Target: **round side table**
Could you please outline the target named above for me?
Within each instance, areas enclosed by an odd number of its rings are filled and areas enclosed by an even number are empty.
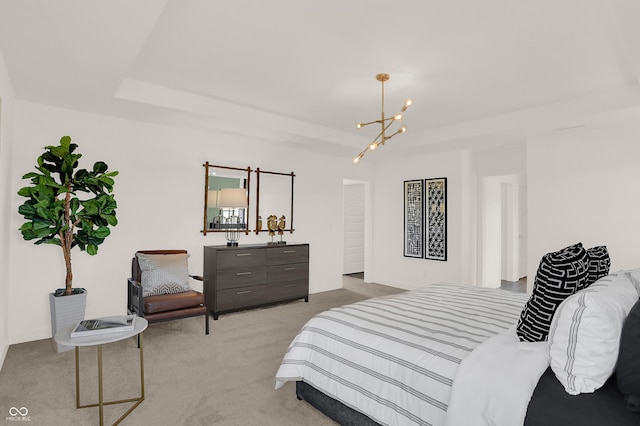
[[[141,403],[144,399],[144,373],[143,350],[143,332],[148,326],[148,321],[140,317],[136,317],[134,323],[134,329],[126,331],[112,332],[106,334],[102,334],[72,338],[70,335],[75,325],[60,331],[54,336],[55,341],[60,344],[75,347],[76,392],[76,408],[99,407],[100,425],[104,425],[104,405],[110,405],[131,402],[137,402],[122,415],[113,425],[117,425]],[[102,345],[111,343],[126,339],[134,336],[138,336],[138,341],[140,364],[140,397],[114,401],[103,401]],[[98,354],[98,403],[80,405],[80,387],[79,348],[84,346],[97,346]],[[114,319],[123,318],[126,316],[114,316],[96,319]]]

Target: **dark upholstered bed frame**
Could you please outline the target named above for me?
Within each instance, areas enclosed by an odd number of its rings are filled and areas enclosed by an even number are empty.
[[[640,426],[640,413],[636,413],[626,410],[623,396],[616,386],[615,375],[607,381],[603,387],[591,394],[583,394],[572,396],[566,393],[562,385],[556,378],[550,367],[542,376],[535,390],[527,412],[524,426],[600,426],[605,425],[628,426]],[[296,395],[298,399],[304,400],[340,425],[359,426],[381,426],[365,415],[326,395],[312,386],[299,380],[296,384]]]
[[[574,396],[568,394],[562,385],[556,378],[550,367],[541,377],[535,390],[527,412],[524,426],[569,426],[573,425],[588,426],[614,425],[619,426],[640,426],[640,414],[627,410],[623,395],[619,390],[616,383],[616,376],[614,375],[599,389],[592,393],[582,394]]]
[[[359,412],[326,395],[312,386],[302,381],[296,381],[296,395],[299,400],[304,400],[324,414],[336,422],[341,425],[358,426],[381,426],[367,416]]]

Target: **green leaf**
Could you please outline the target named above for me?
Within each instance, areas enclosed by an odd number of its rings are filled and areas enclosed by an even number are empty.
[[[109,189],[111,189],[114,183],[114,180],[106,175],[105,175],[98,177],[98,180],[102,183]]]
[[[49,239],[41,241],[41,243],[56,245],[61,246],[61,242],[59,238],[51,238],[53,239]]]
[[[98,251],[98,249],[97,245],[93,244],[88,244],[86,247],[86,252],[90,255],[96,255]]]
[[[105,217],[105,218],[107,222],[110,226],[116,226],[118,223],[118,221],[115,215],[109,215]]]
[[[25,202],[25,203],[18,207],[18,213],[26,217],[26,218],[30,218],[36,215],[36,210],[33,205],[28,203],[29,202]]]
[[[32,229],[37,230],[43,229],[47,229],[51,227],[51,223],[50,222],[42,221],[34,221],[29,223],[31,226],[32,224]]]
[[[22,179],[28,179],[40,176],[40,174],[35,172],[29,172],[22,176]]]
[[[60,145],[62,146],[55,146],[50,147],[49,151],[53,156],[64,159],[66,156],[67,158],[69,154],[69,150],[68,145],[66,146]]]
[[[98,227],[93,234],[95,237],[103,239],[103,240],[110,235],[110,231],[109,228],[105,227]]]
[[[73,197],[70,202],[70,207],[71,213],[74,217],[76,215],[78,210],[80,206],[80,201],[77,199],[79,198]]]
[[[23,187],[16,193],[19,195],[25,197],[30,197],[33,190],[33,188],[31,187]]]
[[[108,168],[107,164],[101,161],[97,161],[99,162],[94,163],[93,170],[94,173],[103,173],[107,171],[109,169]]]

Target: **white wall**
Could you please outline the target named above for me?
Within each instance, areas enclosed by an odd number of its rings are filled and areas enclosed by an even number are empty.
[[[70,135],[83,155],[81,166],[90,168],[95,161],[102,160],[119,173],[115,187],[119,222],[94,258],[77,250],[73,252],[74,286],[87,288],[89,292],[86,316],[96,316],[124,313],[126,308],[126,280],[130,275],[130,260],[137,249],[184,248],[191,252],[190,269],[192,273],[202,273],[202,245],[225,244],[223,233],[202,235],[204,169],[201,165],[207,160],[215,164],[257,168],[272,171],[295,172],[295,234],[286,236],[287,241],[310,242],[310,292],[315,293],[341,287],[342,248],[342,203],[343,178],[370,180],[371,167],[365,164],[354,168],[350,158],[338,158],[298,151],[284,144],[279,148],[265,142],[227,134],[217,134],[130,121],[19,101],[16,105],[15,136],[13,155],[12,193],[25,184],[20,177],[32,168],[44,145],[56,144],[61,136]],[[17,229],[22,222],[16,210],[23,200],[15,194],[11,199],[11,232],[7,237],[12,248],[7,257],[13,267],[9,275],[9,341],[15,343],[51,337],[47,294],[63,284],[64,266],[60,249],[55,246],[36,246],[22,239]],[[270,239],[266,234],[241,236],[240,244],[264,242]]]
[[[554,136],[532,140],[527,145],[528,185],[528,237],[528,272],[530,289],[541,257],[547,252],[554,251],[577,242],[582,242],[585,246],[606,245],[610,253],[613,271],[623,269],[639,267],[640,239],[640,186],[640,123],[589,129],[566,131]]]
[[[373,187],[373,282],[408,289],[414,289],[435,281],[464,282],[469,283],[474,281],[475,271],[471,272],[472,259],[475,255],[475,250],[469,250],[475,243],[475,230],[469,218],[475,213],[473,197],[475,185],[474,176],[469,170],[469,153],[462,151],[454,151],[445,153],[417,154],[410,157],[396,157],[390,156],[376,160]],[[432,178],[447,177],[447,261],[438,261],[403,257],[403,184],[404,180]]]
[[[10,193],[12,189],[10,184],[12,172],[11,153],[14,103],[14,96],[6,68],[2,51],[0,51],[0,241],[3,241],[0,245],[0,367],[3,363],[10,343],[9,330],[9,323],[10,289],[9,280],[11,265],[9,258],[10,248],[9,235],[11,231],[11,218]]]

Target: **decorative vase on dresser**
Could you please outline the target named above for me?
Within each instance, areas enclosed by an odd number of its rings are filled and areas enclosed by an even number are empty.
[[[207,307],[216,321],[220,314],[305,298],[308,303],[309,291],[309,244],[290,243],[286,245],[278,246],[263,244],[231,247],[227,246],[204,246],[204,286]]]

